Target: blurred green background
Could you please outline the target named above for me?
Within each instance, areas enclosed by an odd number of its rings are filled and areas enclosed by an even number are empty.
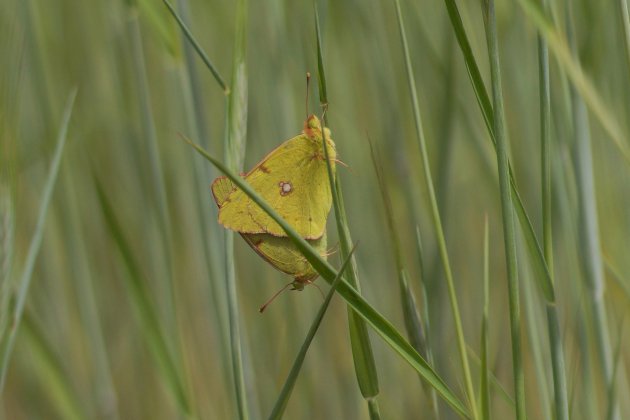
[[[88,1],[1,0],[0,15],[0,269],[3,340],[8,334],[66,103],[73,89],[78,88],[60,169],[1,398],[3,418],[183,418],[153,354],[149,328],[137,311],[138,299],[130,290],[130,275],[96,190],[99,184],[116,217],[159,325],[198,418],[236,418],[225,284],[225,247],[208,186],[220,173],[178,138],[181,132],[222,158],[226,133],[226,95],[199,58],[185,47],[181,31],[160,0]],[[403,332],[404,326],[392,243],[368,142],[374,142],[382,166],[410,286],[422,307],[416,225],[421,231],[430,329],[427,333],[437,372],[463,400],[463,385],[451,312],[425,188],[394,4],[390,1],[318,1],[329,99],[328,119],[340,158],[349,168],[338,166],[352,238],[359,243],[356,255],[363,296]],[[475,386],[479,380],[480,329],[483,304],[483,234],[486,215],[490,229],[489,367],[497,379],[490,392],[493,417],[510,419],[514,414],[506,275],[496,158],[443,2],[403,0],[402,5],[435,188],[445,231]],[[605,323],[616,376],[612,394],[602,373],[581,244],[580,203],[576,179],[581,170],[575,159],[575,111],[565,70],[551,53],[553,236],[557,305],[565,357],[570,411],[573,418],[605,418],[609,395],[629,395],[630,347],[626,319],[630,305],[630,163],[591,113],[584,121],[590,136],[601,256],[605,264]],[[247,108],[245,170],[283,141],[301,132],[305,111],[305,72],[318,73],[312,2],[248,1],[246,26]],[[272,269],[236,236],[236,282],[247,396],[252,419],[268,416],[322,299],[316,287],[281,295],[262,316],[257,308],[291,278]],[[537,235],[541,233],[540,139],[536,27],[517,3],[499,0],[497,14],[503,89],[514,176]],[[580,63],[628,146],[630,103],[629,57],[619,1],[582,1],[553,3],[552,12],[560,35],[571,25]],[[368,412],[357,385],[343,299],[335,298],[309,351],[284,418],[367,418]],[[526,406],[530,418],[552,418],[553,392],[544,302],[520,241],[519,245]],[[371,335],[381,390],[378,399],[383,418],[432,418],[427,392],[418,376],[375,335]],[[237,2],[174,0],[219,73],[230,84],[235,49]],[[480,2],[459,2],[460,13],[489,91],[490,79]],[[317,83],[311,83],[310,110],[320,115]],[[622,418],[630,416],[630,401],[622,396],[617,401]],[[338,241],[333,216],[329,220],[330,245]],[[441,402],[440,417],[453,418],[455,414]],[[339,255],[328,258],[338,268]]]

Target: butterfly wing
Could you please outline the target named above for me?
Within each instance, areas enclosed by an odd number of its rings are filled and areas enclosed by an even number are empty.
[[[286,237],[279,237],[264,233],[260,234],[253,234],[241,233],[241,235],[252,249],[267,262],[275,268],[282,272],[292,276],[298,280],[307,281],[315,279],[318,274],[290,239]],[[211,188],[215,201],[219,207],[223,204],[235,189],[235,187],[229,179],[225,177],[219,177],[213,183]],[[325,259],[327,240],[325,232],[319,239],[308,241]]]
[[[320,142],[302,134],[287,141],[275,149],[253,168],[245,177],[249,184],[305,239],[316,239],[321,237],[325,230],[326,221],[332,202],[326,164]],[[219,206],[219,222],[225,227],[243,233],[266,233],[276,236],[287,236],[282,228],[240,189],[235,188]],[[331,160],[335,158],[333,145],[328,149]]]

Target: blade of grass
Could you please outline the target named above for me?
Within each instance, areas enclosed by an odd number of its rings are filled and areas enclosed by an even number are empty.
[[[376,398],[379,392],[378,378],[371,344],[365,323],[354,311],[348,308],[348,319],[353,359],[359,387],[363,397],[367,400],[371,420],[380,419],[380,412]],[[350,248],[352,241],[348,225],[339,179],[334,176],[328,154],[326,132],[325,128],[328,124],[327,117],[328,101],[319,16],[316,0],[314,3],[315,34],[317,43],[318,74],[320,101],[324,114],[322,118],[322,145],[327,166],[327,171],[331,190],[341,252],[341,258],[346,259],[350,254]],[[356,261],[351,257],[351,264],[348,277],[349,282],[360,294],[360,286]]]
[[[206,66],[208,68],[226,96],[231,92],[229,88],[218,71],[194,37],[183,20],[179,16],[168,0],[162,0],[176,21],[195,50]]]
[[[0,179],[0,184],[0,343],[2,343],[9,326],[10,308],[10,299],[13,294],[14,284],[12,275],[15,252],[15,215],[14,200],[10,191],[9,187],[4,185],[4,179]]]
[[[490,420],[490,402],[488,372],[488,329],[489,307],[489,231],[488,218],[486,214],[484,226],[484,240],[483,244],[484,256],[483,286],[484,294],[484,301],[482,318],[481,337],[481,362],[480,383],[481,417],[486,420]]]
[[[494,148],[497,147],[494,123],[493,108],[471,48],[455,0],[444,0],[456,38],[463,54],[466,67],[487,128]],[[544,259],[543,253],[535,234],[530,220],[520,197],[511,167],[508,161],[512,199],[519,223],[527,245],[531,263],[536,271],[536,279],[547,301],[551,303],[555,302],[555,294],[550,272]]]
[[[144,283],[143,276],[134,256],[130,245],[125,237],[123,229],[98,179],[94,178],[95,187],[99,202],[104,215],[106,224],[123,260],[128,275],[124,277],[124,283],[128,293],[129,300],[141,325],[141,331],[157,364],[166,387],[169,391],[182,415],[187,418],[194,418],[187,394],[176,363],[167,344],[156,310]]]
[[[385,211],[387,226],[394,255],[395,265],[399,286],[399,290],[405,327],[409,341],[419,354],[428,360],[428,352],[419,309],[414,296],[407,279],[407,271],[403,263],[403,259],[398,235],[396,231],[391,199],[388,192],[385,176],[382,166],[377,157],[372,140],[369,141],[372,161]],[[434,395],[434,390],[430,388],[423,382],[424,389],[431,402]]]
[[[600,123],[624,158],[630,163],[630,149],[618,124],[613,114],[603,101],[582,68],[576,56],[572,54],[571,49],[567,42],[541,9],[540,5],[530,0],[517,0],[527,17],[545,39],[549,47],[554,54],[559,64],[571,81],[574,88]]]
[[[548,46],[540,33],[537,35],[539,64],[540,115],[541,133],[541,177],[543,244],[544,255],[552,282],[554,281],[553,264],[552,219],[551,144],[551,109]],[[557,304],[547,302],[546,309],[554,389],[554,404],[556,420],[568,420],[568,402],[566,382],[564,354],[560,329]],[[543,7],[548,7],[547,1],[543,0]]]
[[[118,398],[113,380],[106,342],[101,321],[99,317],[95,286],[95,281],[88,254],[85,240],[86,236],[81,224],[81,214],[75,186],[77,181],[72,177],[71,167],[66,167],[62,172],[61,199],[64,204],[63,220],[61,224],[65,229],[63,234],[66,240],[65,247],[73,274],[71,280],[76,292],[81,324],[87,339],[85,344],[89,354],[89,362],[94,370],[90,378],[94,398],[95,416],[112,420],[119,418],[119,409]]]
[[[403,337],[398,330],[363,298],[354,287],[342,279],[337,287],[337,291],[358,314],[373,327],[386,343],[390,346],[424,378],[456,412],[465,417],[470,417],[467,409],[430,366]],[[276,222],[279,224],[300,251],[316,270],[330,285],[337,274],[331,265],[323,259],[315,249],[304,239],[283,219],[276,213],[270,205],[259,196],[247,182],[230,170],[220,161],[211,155],[198,145],[189,140],[185,139],[193,148],[210,162],[226,176]]]
[[[420,112],[412,65],[404,27],[401,9],[399,0],[393,0],[396,10],[398,27],[400,34],[405,61],[407,78],[413,109],[417,140],[423,165],[425,185],[429,195],[432,218],[444,271],[447,282],[451,310],[455,324],[457,343],[466,392],[473,418],[477,418],[478,414],[475,395],[466,350],[465,340],[450,263],[443,228],[435,194],[430,168],[429,161]]]
[[[611,383],[613,375],[613,357],[608,327],[604,294],[604,267],[602,259],[597,210],[597,203],[591,147],[590,129],[587,110],[583,98],[578,93],[578,88],[574,79],[570,89],[573,129],[574,143],[573,157],[578,195],[578,226],[580,259],[583,265],[583,274],[588,290],[588,296],[592,309],[593,325],[596,337],[596,343],[600,370],[607,387]],[[574,38],[571,12],[569,3],[568,17],[569,41],[574,55],[577,50]],[[614,409],[614,419],[619,417],[618,407]]]
[[[623,318],[622,321],[619,323],[618,332],[617,344],[615,349],[613,373],[612,379],[610,383],[607,388],[608,406],[607,404],[606,419],[609,420],[613,420],[616,415],[615,411],[616,411],[617,377],[617,375],[620,369],[619,365],[621,361],[621,351],[623,339]]]
[[[40,384],[57,408],[61,419],[75,420],[85,419],[91,417],[86,410],[82,402],[83,400],[74,388],[72,384],[69,380],[69,376],[62,366],[61,359],[53,350],[42,332],[26,313],[23,317],[23,324],[22,324],[24,336],[27,340],[29,352],[32,352],[32,357],[28,359],[37,366],[36,371],[40,377]]]
[[[337,286],[356,248],[355,245],[337,273],[335,278],[332,283],[323,303],[314,319],[292,367],[269,417],[270,420],[275,419],[280,419],[283,415],[302,366],[307,352],[328,308],[334,294]]]
[[[514,384],[516,404],[516,416],[518,420],[526,419],[525,406],[525,390],[520,331],[521,327],[515,229],[512,196],[510,189],[510,184],[508,154],[508,142],[507,133],[504,123],[504,114],[499,57],[497,32],[493,0],[484,0],[482,5],[489,55],[493,97],[494,121],[494,129],[497,147],[496,149],[498,168],[504,238],[504,243],[507,273],[511,336]]]
[[[422,308],[421,321],[424,321],[425,340],[426,352],[426,359],[431,366],[435,366],[430,337],[431,335],[431,325],[429,313],[429,305],[428,292],[426,282],[427,277],[426,268],[424,262],[423,252],[420,229],[418,225],[416,225],[416,238],[417,244],[418,262],[420,270],[420,280],[419,278],[422,296]],[[431,408],[436,420],[440,418],[440,412],[435,389],[431,389]]]
[[[627,0],[618,0],[620,9],[620,15],[622,22],[624,37],[625,54],[628,66],[626,70],[630,70],[630,14],[628,8],[628,4]]]
[[[225,148],[225,159],[230,169],[234,171],[240,170],[243,165],[246,142],[247,114],[247,92],[246,41],[247,5],[246,0],[239,0],[237,7],[231,92],[228,97],[227,104],[227,128]],[[248,397],[245,374],[243,366],[243,346],[241,339],[238,299],[236,288],[236,281],[234,249],[234,235],[233,231],[227,231],[224,236],[225,260],[225,286],[227,293],[228,322],[229,330],[233,382],[238,414],[241,420],[247,420],[249,416]]]
[[[23,272],[18,285],[17,295],[10,328],[5,342],[1,343],[2,347],[0,373],[0,395],[3,391],[11,356],[18,330],[22,319],[35,265],[41,246],[49,206],[54,191],[68,132],[68,128],[76,94],[76,88],[69,96],[64,111],[57,139],[57,145],[51,163],[43,193],[35,229],[29,248]]]

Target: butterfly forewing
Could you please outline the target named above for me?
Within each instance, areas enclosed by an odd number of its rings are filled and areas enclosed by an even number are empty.
[[[287,141],[274,150],[253,168],[245,177],[248,183],[305,239],[316,239],[321,237],[325,230],[326,221],[332,202],[326,164],[320,142],[302,134]],[[235,188],[220,205],[219,222],[227,228],[243,233],[266,233],[276,236],[287,236],[282,228],[240,189]],[[329,153],[329,158],[334,159],[334,147],[329,147]]]

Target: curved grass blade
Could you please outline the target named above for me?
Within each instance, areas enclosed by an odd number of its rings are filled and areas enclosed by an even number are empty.
[[[236,171],[242,169],[246,148],[247,108],[248,87],[247,82],[246,51],[247,41],[246,34],[247,12],[247,0],[240,0],[237,5],[237,9],[231,91],[227,101],[227,135],[225,141],[225,159],[231,170]],[[229,331],[233,383],[239,419],[246,420],[250,417],[246,382],[246,373],[244,366],[243,344],[241,340],[239,308],[236,287],[236,276],[234,252],[234,233],[229,231],[224,234],[225,262],[225,288],[227,292],[227,303]]]
[[[150,297],[143,280],[143,276],[125,236],[113,208],[98,179],[94,178],[95,187],[101,208],[111,235],[117,246],[128,273],[124,280],[128,293],[129,300],[141,325],[141,331],[157,364],[166,387],[170,392],[180,412],[186,417],[193,417],[191,406],[175,361],[170,351],[160,325],[157,311]]]
[[[464,57],[465,64],[479,105],[494,148],[496,149],[496,139],[494,129],[493,109],[478,66],[476,62],[461,19],[458,8],[454,0],[444,0],[455,35]],[[555,293],[549,269],[544,259],[542,249],[537,240],[530,220],[520,197],[514,178],[513,172],[510,165],[509,170],[511,192],[515,210],[527,245],[531,262],[537,275],[535,276],[547,302],[555,303]]]
[[[162,0],[171,14],[175,19],[189,41],[202,60],[224,92],[225,96],[229,94],[230,90],[220,74],[198,42],[196,40],[192,33],[184,22],[177,13],[168,0]]]
[[[400,332],[381,314],[368,303],[349,283],[342,279],[337,287],[337,291],[346,301],[364,320],[368,322],[387,344],[391,347],[425,379],[454,410],[461,415],[468,418],[469,414],[467,409],[441,378],[436,374],[430,366],[404,338]],[[337,275],[333,267],[326,261],[283,219],[276,213],[270,205],[259,196],[247,182],[228,169],[223,163],[208,153],[198,145],[189,140],[185,139],[194,149],[209,161],[226,176],[276,222],[280,225],[299,250],[318,272],[330,285]]]
[[[304,360],[307,352],[326,312],[334,294],[337,286],[354,253],[356,246],[355,245],[348,256],[343,263],[331,285],[323,303],[320,308],[310,328],[281,391],[280,395],[277,400],[269,417],[270,420],[281,418],[285,410]]]
[[[352,352],[358,384],[363,397],[368,401],[368,409],[372,420],[381,418],[376,397],[379,393],[378,377],[372,347],[365,323],[356,313],[348,308],[348,320]],[[340,243],[341,258],[345,259],[350,255],[351,237],[347,221],[339,179],[334,176],[328,155],[328,150],[326,146],[326,130],[323,129],[322,145],[327,165],[327,172],[333,199],[333,204]],[[314,13],[317,47],[318,74],[320,102],[324,111],[321,121],[324,129],[328,124],[326,111],[328,104],[325,71],[323,61],[322,43],[318,9],[314,0]],[[347,278],[350,284],[360,293],[360,285],[355,258],[351,257],[351,265]]]
[[[551,158],[551,103],[548,46],[542,36],[538,33],[537,38],[538,43],[540,99],[541,175],[543,241],[544,255],[553,283],[553,252],[552,229],[552,201]],[[546,308],[554,390],[554,404],[556,420],[569,420],[564,354],[560,329],[557,305],[547,303]],[[543,0],[543,7],[548,7],[547,1]]]
[[[30,244],[24,269],[19,283],[15,306],[10,329],[6,341],[2,343],[2,363],[0,367],[0,394],[2,393],[6,379],[10,359],[24,311],[26,300],[29,290],[36,261],[42,242],[47,213],[55,186],[67,137],[68,128],[77,91],[76,89],[70,94],[66,103],[58,136],[56,147],[43,191],[43,195],[39,210],[36,227]]]
[[[89,418],[88,413],[82,403],[83,400],[74,387],[70,379],[69,372],[65,372],[62,366],[60,357],[56,355],[40,328],[32,321],[27,312],[23,318],[23,329],[24,337],[28,339],[28,343],[29,351],[33,353],[30,362],[37,367],[35,370],[40,378],[39,382],[59,412],[60,418],[71,420],[77,420]]]
[[[447,282],[450,305],[455,327],[459,357],[463,374],[465,387],[473,418],[477,418],[477,411],[476,398],[472,382],[468,358],[466,352],[466,346],[461,319],[447,247],[433,183],[420,112],[412,65],[404,27],[401,9],[399,0],[394,0],[397,17],[398,27],[401,39],[408,84],[413,110],[417,139],[423,166],[425,185],[429,196],[432,219],[444,272]]]
[[[481,334],[481,361],[480,384],[481,418],[485,420],[490,420],[490,414],[489,382],[488,378],[489,374],[488,369],[488,329],[489,307],[489,228],[487,215],[486,215],[484,227],[483,260],[484,264],[483,281],[484,301],[483,308]]]
[[[526,15],[546,41],[561,67],[569,77],[574,87],[593,114],[598,120],[624,158],[630,163],[630,149],[619,126],[612,113],[603,101],[582,68],[578,60],[572,53],[568,44],[541,9],[540,5],[530,0],[518,0]]]
[[[494,119],[494,129],[497,145],[496,149],[498,168],[504,238],[504,243],[507,273],[511,336],[514,384],[516,404],[516,416],[518,420],[526,420],[525,403],[525,386],[520,332],[521,328],[519,293],[516,247],[516,240],[512,196],[510,186],[510,176],[508,156],[508,144],[507,131],[504,124],[504,112],[499,59],[498,42],[494,4],[494,0],[483,0],[482,7],[489,54],[493,97]]]

